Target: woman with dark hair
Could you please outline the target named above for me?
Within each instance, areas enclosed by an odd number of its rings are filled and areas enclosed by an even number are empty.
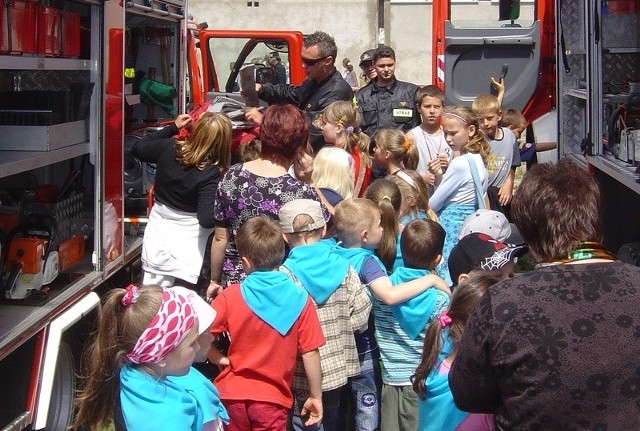
[[[292,105],[272,105],[265,112],[260,131],[261,153],[259,158],[245,163],[233,165],[225,175],[220,183],[214,208],[215,228],[211,251],[211,281],[207,295],[212,298],[220,288],[240,282],[244,275],[242,264],[235,245],[235,236],[241,225],[250,218],[261,215],[266,215],[277,220],[279,209],[286,203],[295,199],[309,199],[320,200],[313,187],[291,176],[287,171],[293,162],[305,150],[309,136],[309,127],[304,113]],[[325,218],[329,221],[329,214],[324,206]]]
[[[495,284],[480,300],[470,317],[449,376],[449,381],[456,405],[463,411],[494,413],[496,430],[517,429],[595,429],[640,430],[640,380],[637,357],[640,350],[640,268],[615,260],[602,244],[601,196],[596,181],[588,172],[566,158],[555,164],[537,165],[527,172],[513,199],[512,206],[513,219],[538,264],[535,270]]]

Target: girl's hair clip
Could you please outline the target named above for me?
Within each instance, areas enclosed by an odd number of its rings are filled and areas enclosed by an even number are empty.
[[[438,320],[440,324],[441,328],[445,328],[451,325],[452,321],[452,320],[448,314],[447,311],[442,311],[438,316]]]
[[[126,292],[120,301],[122,306],[126,307],[133,303],[136,303],[139,297],[140,293],[138,288],[135,285],[131,284],[125,288]]]
[[[354,128],[353,126],[348,126],[345,130],[349,133],[353,133],[355,129]]]

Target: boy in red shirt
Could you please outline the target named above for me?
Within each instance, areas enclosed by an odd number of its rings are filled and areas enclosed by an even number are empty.
[[[305,290],[295,285],[288,276],[278,270],[285,253],[284,241],[278,225],[268,217],[260,216],[248,220],[237,233],[236,243],[247,278],[239,284],[229,286],[211,303],[217,314],[211,329],[214,336],[227,331],[231,340],[228,357],[219,358],[219,354],[214,347],[210,356],[213,363],[228,364],[214,381],[229,415],[228,431],[243,431],[255,429],[281,431],[285,429],[288,415],[293,403],[293,397],[290,389],[297,355],[301,355],[310,388],[309,396],[304,404],[301,412],[303,416],[309,415],[306,425],[318,424],[322,418],[322,401],[320,356],[318,348],[326,342],[312,301]]]

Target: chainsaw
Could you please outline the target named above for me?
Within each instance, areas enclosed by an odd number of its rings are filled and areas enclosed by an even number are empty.
[[[19,224],[10,234],[7,240],[5,262],[4,296],[9,299],[23,299],[36,292],[41,291],[43,287],[53,282],[60,272],[79,262],[84,254],[84,236],[75,236],[68,240],[58,244],[56,237],[56,229],[57,225],[54,218],[48,215],[36,214],[29,214],[23,223]]]

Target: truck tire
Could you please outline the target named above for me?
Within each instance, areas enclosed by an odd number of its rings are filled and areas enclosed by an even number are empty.
[[[73,420],[74,409],[73,401],[74,402],[76,378],[75,376],[74,355],[72,349],[64,340],[60,345],[56,366],[47,422],[46,430],[57,431],[66,431]]]

